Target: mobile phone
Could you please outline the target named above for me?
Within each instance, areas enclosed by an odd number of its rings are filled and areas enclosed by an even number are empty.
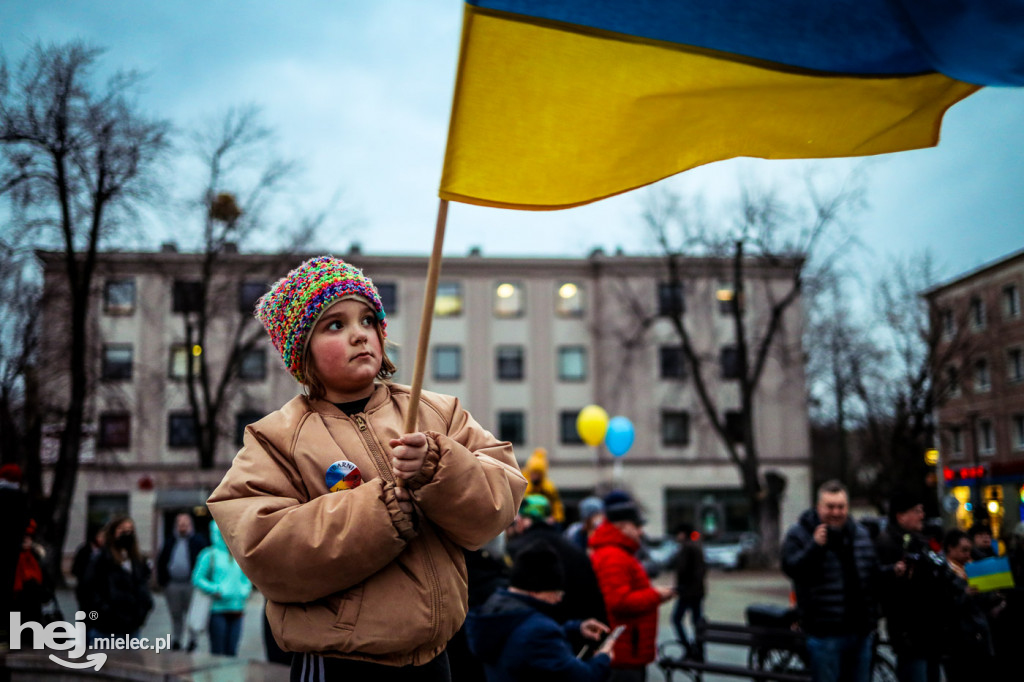
[[[615,628],[611,632],[602,643],[603,647],[605,644],[614,643],[617,639],[624,631],[626,629],[626,625],[620,625]]]

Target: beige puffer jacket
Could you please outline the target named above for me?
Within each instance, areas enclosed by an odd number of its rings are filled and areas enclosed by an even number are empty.
[[[362,413],[348,417],[331,403],[298,397],[246,429],[243,447],[208,504],[229,548],[243,570],[268,599],[267,614],[275,639],[285,650],[323,654],[399,666],[424,664],[440,653],[463,622],[467,608],[467,574],[461,548],[477,549],[504,530],[513,520],[526,487],[509,444],[497,441],[449,396],[423,391],[418,413],[418,429],[428,434],[429,453],[421,473],[407,483],[418,512],[413,519],[400,510],[394,492],[389,441],[401,435],[410,397],[409,387],[379,384]]]

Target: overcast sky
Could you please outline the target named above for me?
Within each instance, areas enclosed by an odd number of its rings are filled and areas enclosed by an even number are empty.
[[[97,0],[5,0],[0,28],[0,45],[9,60],[16,61],[34,41],[61,42],[77,38],[108,48],[104,66],[146,71],[144,107],[184,127],[239,103],[259,103],[279,135],[282,151],[304,162],[308,202],[324,204],[340,189],[343,219],[331,225],[355,221],[356,228],[322,236],[320,247],[342,253],[354,239],[372,253],[426,253],[430,249],[461,23],[462,3],[457,0],[410,0],[265,2]],[[877,256],[916,253],[928,246],[947,277],[1024,248],[1024,90],[987,88],[953,107],[946,116],[938,148],[875,157],[866,166],[869,209],[857,220],[862,242]],[[458,254],[480,245],[486,255],[584,255],[597,246],[639,254],[647,247],[637,220],[642,190],[585,207],[541,213],[451,205],[445,253]],[[798,176],[801,163],[740,160],[715,163],[664,182],[713,195],[736,186],[739,173],[785,184]],[[815,163],[837,175],[863,161],[837,160]]]

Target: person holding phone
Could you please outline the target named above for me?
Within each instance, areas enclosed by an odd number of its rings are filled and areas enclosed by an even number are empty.
[[[561,624],[551,617],[551,609],[558,604],[564,594],[565,574],[557,553],[547,542],[540,541],[530,545],[518,553],[513,563],[509,587],[497,590],[479,609],[471,610],[466,622],[466,628],[470,649],[484,664],[487,682],[530,681],[548,679],[569,682],[603,682],[608,679],[617,632],[608,635],[591,658],[584,660],[576,655],[570,644],[569,635],[577,632],[597,643],[611,628],[596,619],[574,620]]]

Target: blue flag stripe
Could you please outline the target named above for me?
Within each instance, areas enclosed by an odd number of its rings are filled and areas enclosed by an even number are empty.
[[[969,563],[964,566],[968,577],[978,577],[1010,572],[1009,564],[1007,558],[1003,557],[999,558],[992,558]]]

